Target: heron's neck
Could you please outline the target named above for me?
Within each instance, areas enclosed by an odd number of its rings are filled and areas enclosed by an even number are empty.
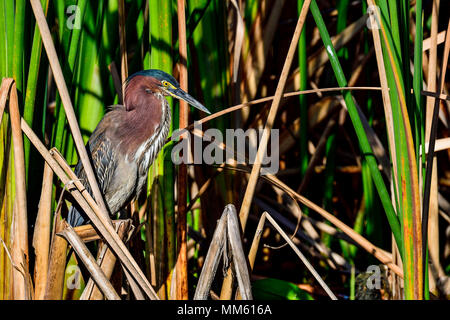
[[[167,130],[163,130],[163,128],[170,126],[170,108],[168,103],[162,94],[156,93],[152,95],[146,96],[146,100],[140,105],[135,105],[133,109],[125,112],[127,120],[125,122],[125,128],[121,128],[122,133],[127,135],[124,141],[125,145],[122,147],[127,149],[126,155],[134,157],[139,150],[143,148],[148,148],[150,141],[154,140]]]

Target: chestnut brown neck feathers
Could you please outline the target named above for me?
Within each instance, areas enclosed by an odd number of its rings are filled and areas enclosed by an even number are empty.
[[[125,89],[124,104],[125,108],[122,111],[120,116],[125,118],[126,121],[122,121],[116,132],[121,138],[121,149],[130,157],[134,157],[142,145],[146,142],[157,138],[162,139],[167,137],[157,137],[162,134],[167,136],[168,130],[163,129],[164,126],[170,125],[170,108],[160,89],[160,81],[154,78],[139,75],[132,78],[127,84]],[[167,119],[168,117],[169,121],[166,125]]]

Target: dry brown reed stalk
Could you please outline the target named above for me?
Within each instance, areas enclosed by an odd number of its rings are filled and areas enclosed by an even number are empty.
[[[194,296],[194,300],[205,300],[208,298],[209,290],[217,270],[220,260],[220,256],[223,252],[223,247],[226,240],[226,215],[222,214],[221,218],[219,219],[206,255],[201,274],[199,278]]]
[[[227,213],[227,233],[232,253],[233,261],[233,265],[235,273],[236,278],[238,281],[239,295],[244,300],[252,300],[252,296],[250,279],[249,272],[247,265],[247,260],[244,254],[244,250],[242,245],[241,236],[241,227],[238,218],[236,210],[234,205],[227,205],[225,210],[229,211]]]
[[[329,288],[314,268],[305,257],[291,239],[277,223],[271,216],[268,212],[263,212],[259,221],[258,225],[252,244],[249,256],[250,265],[253,266],[262,231],[267,219],[271,224],[280,234],[288,244],[292,248],[296,254],[325,291],[332,300],[337,300],[337,298],[334,294]]]
[[[363,28],[367,20],[368,15],[366,14],[348,26],[331,40],[334,45],[334,49],[338,50],[343,47],[358,34]],[[324,47],[318,51],[309,56],[308,61],[308,77],[313,76],[316,72],[319,69],[329,60],[328,55]],[[289,78],[286,86],[286,90],[291,91],[298,90],[298,86],[300,82],[300,75],[299,70],[297,67]]]
[[[265,211],[267,211],[286,228],[288,228],[292,235],[291,240],[297,245],[304,245],[299,239],[303,240],[306,242],[318,252],[318,258],[325,261],[331,268],[335,270],[339,268],[343,270],[350,270],[351,266],[342,256],[333,251],[321,241],[319,233],[315,229],[313,225],[310,221],[307,216],[302,216],[299,224],[297,221],[297,226],[280,213],[268,205],[267,203],[280,206],[281,205],[267,197],[262,196],[255,198],[255,203]],[[291,210],[290,208],[283,208],[292,213],[295,218],[299,219],[299,217],[295,210]],[[274,191],[278,194],[283,193],[283,191],[272,185]],[[345,240],[353,243],[350,238],[344,237]],[[296,200],[294,199],[295,203],[298,205]],[[303,230],[299,229],[300,225]]]
[[[267,59],[267,55],[270,48],[276,32],[275,32],[286,0],[280,0],[273,3],[268,20],[263,31],[261,25],[261,19],[258,19],[253,34],[253,45],[245,60],[243,68],[243,78],[246,80],[242,83],[241,90],[243,96],[242,98],[244,102],[254,98],[260,80],[264,70]],[[244,122],[248,115],[248,111],[246,111],[243,118]]]
[[[85,146],[74,110],[63,74],[56,51],[48,25],[39,0],[30,0],[37,24],[40,31],[43,44],[47,53],[49,63],[53,73],[54,80],[58,89],[64,109],[79,156],[85,170],[88,182],[91,187],[91,189],[105,221],[111,225],[111,221],[109,217],[108,212],[94,174]]]
[[[97,262],[103,272],[108,280],[111,278],[117,259],[113,252],[111,250],[107,249],[107,245],[102,246],[106,249],[103,259],[102,258],[100,262],[97,258]],[[93,281],[94,280],[90,279],[87,286],[85,287],[86,293],[87,291],[86,299],[93,300],[103,300],[103,295],[101,291],[100,291],[98,287],[93,285]],[[115,228],[120,238],[123,240],[130,230],[131,220],[128,219],[123,221],[115,226]],[[89,291],[91,293],[89,296]],[[89,288],[89,290],[86,289]]]
[[[186,164],[183,163],[178,166],[177,197],[177,202],[178,206],[176,231],[177,237],[176,281],[176,300],[188,300],[188,285],[187,280],[188,276],[187,255],[187,168]],[[180,60],[179,64],[180,68],[180,87],[187,92],[188,86],[187,61],[186,23],[185,12],[185,0],[178,0],[177,4],[179,48]],[[184,127],[188,125],[188,118],[189,114],[188,105],[185,101],[180,100],[179,119],[179,126]],[[182,135],[181,140],[187,137]]]
[[[311,1],[310,0],[306,0],[303,5],[291,42],[276,90],[274,99],[272,102],[268,117],[266,122],[256,156],[241,206],[239,214],[240,217],[242,230],[245,231],[245,228],[251,204],[261,168],[262,159],[267,149],[267,145],[270,137],[270,132],[273,126],[286,83],[290,67],[292,63],[299,39]],[[221,293],[221,299],[229,300],[231,297],[231,291],[233,279],[230,268],[226,277],[223,283]]]
[[[331,118],[328,123],[320,138],[315,151],[311,158],[307,168],[305,172],[301,182],[297,190],[297,193],[302,194],[307,186],[314,173],[314,169],[316,165],[322,158],[322,154],[329,136],[335,127],[337,123],[336,119],[337,115],[336,113],[335,117]]]
[[[1,259],[0,260],[0,277],[4,284],[3,290],[0,294],[4,299],[12,299],[13,297],[12,291],[13,279],[12,275],[14,271],[13,272],[12,268],[16,269],[17,264],[13,259],[11,255],[9,245],[10,247],[11,243],[8,238],[4,239],[8,242],[6,244],[0,235],[0,241],[2,242],[2,246],[0,246]],[[0,90],[0,123],[2,123],[3,115],[6,108],[7,99],[8,99],[11,86],[14,80],[11,78],[2,79]],[[1,234],[8,234],[12,235],[9,238],[13,238],[13,225],[9,224],[0,229]]]
[[[14,236],[12,240],[12,257],[15,263],[22,266],[24,272],[20,272],[16,269],[13,270],[13,293],[14,299],[18,299],[23,300],[31,298],[31,293],[27,278],[29,274],[28,265],[29,260],[28,247],[28,228],[26,186],[25,165],[24,156],[23,139],[20,127],[20,114],[18,102],[17,90],[15,82],[11,82],[9,108],[13,143],[14,161],[15,185],[16,189],[14,209],[13,212]]]
[[[395,140],[394,127],[391,102],[390,98],[386,72],[383,56],[380,35],[378,30],[372,30],[372,34],[376,56],[377,65],[382,92],[382,96],[385,118],[388,137],[388,146],[391,157],[393,174],[390,176],[394,178],[390,180],[391,192],[391,196],[392,202],[395,208],[395,203],[399,201],[398,194],[396,199],[396,194],[394,191],[394,186],[398,185],[397,160]],[[400,254],[399,250],[392,234],[392,249],[393,263],[394,263],[402,268]],[[391,282],[394,295],[400,293],[400,284],[401,280],[394,274]],[[372,14],[368,17],[373,26],[377,23],[375,16]]]
[[[50,246],[51,224],[52,193],[53,181],[53,172],[49,165],[45,162],[44,167],[40,201],[36,221],[34,228],[33,241],[33,246],[35,250],[35,268],[34,272],[35,294],[35,300],[41,300],[44,298],[49,262]]]
[[[207,122],[222,116],[229,113],[236,111],[248,106],[252,106],[273,100],[276,96],[270,96],[258,99],[229,107],[196,121],[197,124],[203,124]],[[368,87],[356,86],[354,87],[343,87],[321,88],[305,90],[290,92],[283,94],[282,98],[286,98],[300,95],[305,94],[311,94],[325,92],[335,92],[345,90],[364,90],[379,91],[382,89],[379,87]],[[310,118],[324,119],[324,116],[322,112],[315,112],[318,110],[314,110],[309,113]],[[194,127],[194,123],[188,126],[183,128],[181,126],[179,130],[192,130]],[[168,142],[172,137],[167,137]],[[329,97],[331,99],[335,97]],[[333,109],[331,106],[329,109]]]
[[[99,234],[98,234],[96,230],[92,225],[88,224],[86,225],[82,225],[74,228],[74,230],[77,234],[85,243],[94,241],[103,239],[102,238]],[[121,224],[125,221],[128,221],[126,220],[122,220],[118,219],[120,220],[113,220],[113,225],[116,230],[117,226]]]
[[[435,154],[433,160],[433,168],[430,195],[430,202],[428,222],[428,246],[430,261],[431,262],[429,270],[430,282],[430,290],[435,289],[435,294],[439,286],[442,292],[445,292],[442,287],[442,279],[446,277],[445,273],[440,263],[439,258],[439,197],[437,181],[437,169],[435,165],[437,165],[437,159]],[[446,34],[444,53],[441,69],[440,78],[439,76],[440,82],[435,90],[439,96],[442,92],[444,87],[450,48],[450,20],[449,18]],[[433,108],[438,108],[441,102],[437,98],[433,98],[436,99]],[[435,138],[432,152],[435,152],[437,140]],[[426,153],[430,152],[429,147],[426,147]],[[437,19],[438,13],[436,13],[436,17],[432,16],[432,19]],[[437,10],[439,6],[439,1],[436,1]],[[434,50],[430,47],[430,54]],[[428,136],[426,140],[427,143],[430,140]],[[430,126],[430,132],[432,127],[432,123]],[[433,39],[432,44],[433,45],[435,41]],[[437,211],[433,213],[432,209]],[[428,90],[432,90],[429,86]],[[437,36],[432,33],[432,36]],[[426,219],[424,223],[427,223]]]
[[[433,39],[432,41],[433,36],[431,36],[428,38],[423,40],[422,49],[424,52],[430,50],[432,43]],[[436,45],[438,45],[445,42],[446,35],[446,31],[442,31],[438,33],[436,37]]]
[[[124,83],[128,76],[128,61],[127,57],[126,36],[125,23],[126,21],[124,0],[119,0],[118,8],[119,26],[120,51],[121,59],[121,73],[122,83]],[[122,97],[126,96],[125,95],[125,87],[122,87]]]
[[[238,282],[238,287],[240,295],[244,300],[252,300],[250,278],[247,265],[247,261],[243,250],[241,238],[240,225],[234,205],[230,204],[225,207],[217,226],[201,272],[194,297],[194,300],[206,300],[210,291],[211,284],[217,270],[221,254],[224,253],[224,259],[228,259],[229,255],[225,244],[229,243],[232,257],[232,263]],[[224,261],[225,266],[228,265],[228,261]]]
[[[281,181],[276,177],[272,175],[266,175],[265,178],[284,190],[285,192],[289,193],[298,201],[316,212],[333,224],[339,229],[346,234],[365,250],[370,253],[384,264],[385,264],[391,269],[398,275],[402,277],[403,273],[401,269],[396,265],[392,261],[392,257],[383,250],[375,246],[366,239],[333,215],[312,202],[308,199],[300,195],[294,191],[288,186]]]
[[[69,177],[75,184],[89,202],[91,208],[95,208],[95,202],[91,197],[87,197],[88,192],[87,191],[78,179],[75,174],[70,168],[63,157],[60,153],[56,148],[51,148],[50,153],[59,165],[65,172]],[[109,275],[108,280],[110,276],[109,272],[110,273],[114,267],[115,263],[115,257],[113,253],[109,250],[107,246],[105,248],[102,243],[100,246],[99,254],[98,263],[102,268],[107,268],[103,271]],[[87,299],[91,296],[94,285],[93,279],[90,279],[82,296],[83,299]],[[99,298],[99,293],[97,288],[95,297]],[[102,262],[105,258],[108,262]],[[117,230],[117,228],[114,229]]]
[[[64,220],[62,221],[63,229],[56,234],[65,238],[71,245],[74,250],[77,254],[80,259],[84,264],[90,273],[96,284],[102,291],[105,296],[108,300],[120,300],[120,298],[109,281],[84,243],[70,225],[68,225]]]
[[[241,14],[241,10],[236,0],[231,0],[232,5],[235,7],[236,11],[236,22],[237,20],[236,27],[234,45],[233,60],[232,77],[232,81],[235,85],[238,77],[238,73],[240,58],[242,53],[242,49],[245,32],[245,26],[243,18]]]
[[[54,214],[56,215],[55,224],[55,232],[52,238],[49,259],[49,263],[44,298],[43,296],[43,300],[60,300],[62,299],[64,284],[64,273],[66,265],[67,249],[67,241],[63,238],[54,235],[60,232],[64,229],[64,225],[62,219],[61,219],[59,210]]]
[[[318,213],[327,220],[328,220],[364,249],[371,254],[381,262],[389,267],[395,273],[401,277],[403,277],[402,269],[394,263],[390,254],[377,247],[333,215],[294,191],[275,176],[268,174],[262,177],[263,179],[278,187],[291,197],[295,199]],[[247,167],[238,165],[235,160],[231,165],[224,166],[225,169],[240,170],[248,173],[251,170]],[[218,147],[227,152],[231,152],[223,142],[217,144]],[[203,138],[204,132],[198,129],[193,130],[193,134]]]
[[[4,78],[6,79],[2,79],[0,90],[0,123],[1,123],[6,106],[7,99],[8,99],[11,86],[14,80],[11,78]]]
[[[107,220],[103,215],[98,213],[100,210],[93,199],[85,189],[79,180],[71,180],[66,173],[74,174],[66,162],[64,168],[62,168],[23,119],[22,120],[22,129],[31,142],[61,180],[64,185],[69,186],[74,185],[76,188],[69,189],[74,199],[80,206],[108,244],[135,279],[139,285],[150,299],[157,299],[156,294],[139,266],[113,228],[110,218]]]
[[[108,66],[108,68],[110,71],[114,86],[119,98],[119,103],[123,103],[123,97],[122,86],[122,82],[117,70],[117,67],[114,61]]]
[[[433,158],[432,171],[429,199],[428,220],[428,242],[429,254],[431,259],[435,265],[439,265],[439,217],[438,194],[437,163],[436,154]],[[437,80],[437,44],[438,24],[440,0],[434,0],[432,6],[431,22],[430,39],[431,39],[429,51],[427,86],[427,91],[436,92],[437,88],[436,84]],[[434,110],[435,98],[430,97],[426,97],[425,139],[425,143],[429,143]],[[430,291],[436,293],[436,283],[434,280],[433,273],[429,271],[429,287]]]

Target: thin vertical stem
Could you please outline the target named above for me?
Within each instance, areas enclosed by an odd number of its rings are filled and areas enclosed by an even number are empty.
[[[186,164],[182,163],[178,169],[178,211],[177,234],[177,239],[178,253],[176,265],[176,296],[177,300],[188,300],[187,271],[187,224],[186,220],[187,194],[187,169]],[[178,0],[178,30],[179,34],[180,74],[180,87],[187,92],[188,85],[187,68],[187,55],[186,32],[185,9],[185,4],[184,0]],[[188,107],[187,102],[180,100],[179,122],[179,126],[183,128],[188,125]]]

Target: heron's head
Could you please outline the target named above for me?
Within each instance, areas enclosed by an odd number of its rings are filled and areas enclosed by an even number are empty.
[[[126,87],[125,92],[124,103],[127,109],[134,103],[137,104],[142,104],[142,101],[135,101],[143,99],[148,95],[162,94],[164,96],[171,96],[175,98],[183,100],[194,107],[206,113],[210,114],[209,110],[199,102],[187,93],[181,89],[179,84],[174,77],[161,70],[151,69],[143,70],[133,74],[127,79],[125,85]]]

